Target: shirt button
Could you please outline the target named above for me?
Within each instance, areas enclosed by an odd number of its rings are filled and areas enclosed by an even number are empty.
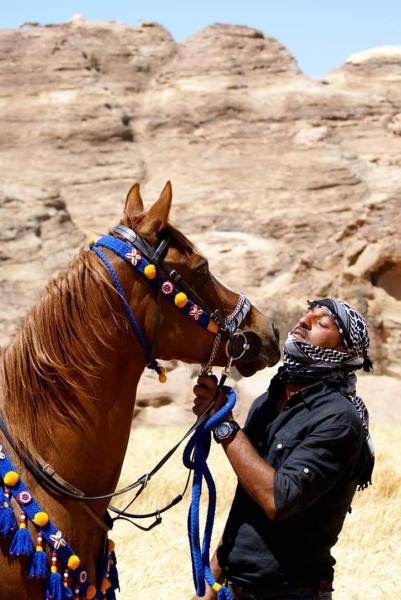
[[[281,443],[277,444],[277,449],[282,449],[283,445],[284,444]]]
[[[229,571],[230,570],[229,566],[225,566],[224,569],[225,571]]]
[[[258,442],[258,446],[261,447],[263,446],[263,442]]]
[[[309,469],[305,467],[304,469],[304,473],[307,473],[305,474],[309,473]]]

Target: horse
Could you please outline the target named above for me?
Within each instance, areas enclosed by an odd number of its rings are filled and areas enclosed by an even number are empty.
[[[2,352],[0,359],[0,413],[4,427],[0,434],[0,458],[6,453],[30,494],[56,525],[59,546],[66,541],[79,559],[80,578],[92,582],[92,588],[79,588],[75,580],[70,584],[75,598],[110,598],[98,582],[108,531],[106,515],[110,495],[116,490],[130,434],[138,382],[147,365],[154,368],[164,378],[156,359],[177,360],[195,364],[226,365],[226,346],[218,342],[236,315],[234,329],[254,331],[262,341],[252,359],[245,362],[239,357],[235,364],[241,374],[247,377],[279,360],[278,333],[272,322],[239,294],[223,284],[210,270],[207,259],[169,220],[172,198],[172,186],[168,181],[157,201],[145,212],[138,182],[129,190],[119,225],[106,236],[103,245],[91,239],[89,247],[83,247],[67,269],[52,280]],[[0,542],[0,600],[43,600],[45,582],[27,577],[29,558],[8,556],[10,540],[4,537]],[[68,489],[77,490],[90,499],[84,505],[69,495],[65,496],[38,478],[36,471],[28,468],[30,464],[59,476]],[[45,546],[45,555],[53,553],[52,572],[63,572],[64,566],[55,554],[55,543],[53,548]],[[151,255],[142,274],[133,267],[140,257],[148,251]],[[41,528],[26,519],[28,530],[35,540]],[[216,309],[205,317],[208,323],[204,328],[198,324],[210,306]],[[22,505],[11,498],[12,506],[17,517]],[[119,255],[112,244],[129,251]],[[187,311],[191,293],[196,300]],[[5,477],[0,478],[4,496]],[[169,302],[172,288],[176,299]]]

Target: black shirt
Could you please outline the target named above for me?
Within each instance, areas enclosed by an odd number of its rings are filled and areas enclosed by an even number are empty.
[[[267,392],[255,400],[250,410],[244,430],[260,456],[275,469],[274,494],[276,513],[275,520],[270,520],[259,505],[238,485],[218,554],[219,565],[224,569],[226,578],[235,583],[249,585],[257,589],[266,589],[284,586],[319,586],[321,581],[332,582],[334,559],[329,551],[336,542],[356,489],[358,478],[366,461],[364,431],[356,409],[346,397],[323,381],[311,385],[292,396],[274,420],[271,415],[281,389],[281,382],[276,376]]]

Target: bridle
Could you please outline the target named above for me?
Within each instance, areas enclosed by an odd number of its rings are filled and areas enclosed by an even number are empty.
[[[158,367],[155,357],[161,321],[161,298],[166,298],[196,322],[216,335],[210,358],[201,368],[201,373],[209,372],[214,361],[222,337],[226,338],[227,365],[223,372],[215,397],[216,398],[229,374],[232,361],[240,359],[244,362],[250,362],[260,353],[261,341],[258,335],[252,331],[236,331],[250,310],[251,302],[240,293],[235,310],[225,318],[218,309],[211,310],[199,295],[164,259],[171,237],[170,232],[166,230],[161,235],[161,240],[156,249],[134,231],[123,225],[117,225],[113,230],[121,239],[109,234],[90,244],[90,249],[94,251],[104,263],[120,296],[126,313],[136,332],[146,354],[146,364],[157,371]],[[150,526],[142,529],[150,529],[161,521],[160,514],[178,503],[182,498],[188,484],[188,479],[183,494],[178,495],[168,506],[147,515],[128,514],[127,509],[146,486],[148,482],[173,454],[183,441],[203,423],[213,406],[215,400],[207,410],[187,432],[184,436],[158,463],[152,470],[133,483],[115,492],[98,496],[88,496],[67,482],[40,456],[35,456],[40,468],[21,450],[16,447],[0,413],[0,428],[10,445],[24,463],[26,467],[37,480],[58,494],[84,503],[83,507],[102,528],[108,531],[111,527],[111,522],[119,518],[127,519],[156,517],[156,521]],[[151,344],[149,345],[141,331],[129,306],[122,288],[110,262],[103,252],[103,248],[108,249],[137,269],[153,286],[157,287],[157,299],[155,325]],[[130,491],[141,486],[133,499],[123,511],[110,506],[108,507],[119,516],[112,519],[106,514],[106,523],[85,502],[108,499]]]
[[[251,307],[251,303],[244,295],[240,294],[235,309],[230,315],[224,317],[219,309],[212,310],[191,286],[163,259],[172,236],[168,230],[161,232],[161,240],[156,250],[136,232],[124,225],[117,225],[112,231],[125,239],[123,241],[111,235],[104,236],[90,246],[92,250],[96,252],[107,268],[121,296],[124,292],[119,288],[113,268],[100,248],[107,248],[135,268],[153,286],[157,288],[156,314],[152,343],[148,345],[134,323],[134,319],[127,302],[123,302],[125,310],[141,342],[146,354],[147,367],[155,368],[154,361],[159,334],[161,317],[161,300],[163,296],[200,325],[213,333],[217,333],[211,356],[205,365],[201,367],[201,372],[209,371],[213,362],[222,337],[232,344],[236,330],[248,313]],[[242,333],[243,347],[240,351],[238,340],[236,345],[235,360],[243,358],[250,349],[250,344]],[[177,297],[181,294],[183,305],[178,306]],[[227,345],[227,356],[232,353]],[[254,359],[254,352],[248,360]],[[151,271],[151,265],[156,269]],[[252,343],[257,343],[253,338]]]

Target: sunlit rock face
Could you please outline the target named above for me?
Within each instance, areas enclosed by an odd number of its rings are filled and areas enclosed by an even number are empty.
[[[310,79],[298,69],[295,58],[277,41],[247,27],[214,24],[178,45],[161,25],[146,22],[136,27],[113,22],[89,22],[77,17],[67,24],[0,31],[0,279],[0,342],[3,346],[50,277],[66,266],[87,237],[107,232],[119,220],[129,186],[139,180],[146,206],[157,198],[167,179],[172,179],[174,193],[173,220],[207,255],[215,272],[234,288],[243,291],[278,323],[282,338],[306,306],[306,300],[330,295],[350,302],[365,315],[370,327],[375,372],[401,377],[401,92],[399,63],[401,47],[385,47],[357,53],[323,79]]]

